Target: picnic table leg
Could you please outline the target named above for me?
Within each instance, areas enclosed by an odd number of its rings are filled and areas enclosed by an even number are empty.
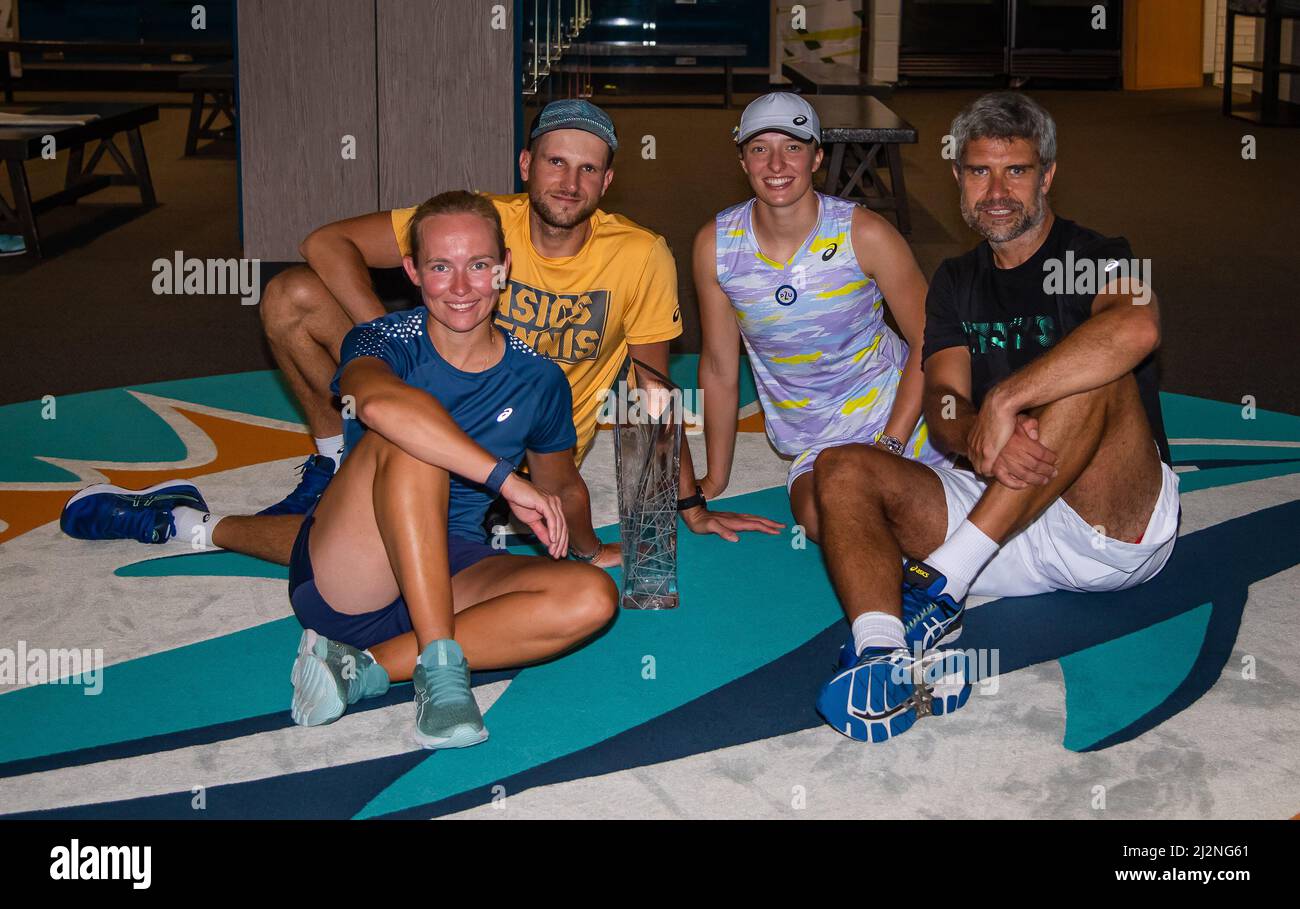
[[[142,204],[147,207],[154,207],[157,203],[155,193],[140,131],[137,127],[128,131],[128,141],[132,158],[133,166],[140,189]]]
[[[83,167],[84,144],[70,149],[65,180],[65,188],[69,189],[76,185],[82,179]]]
[[[841,142],[831,143],[830,159],[827,168],[827,175],[823,191],[827,195],[837,195],[845,151],[845,144]]]
[[[32,206],[32,199],[25,169],[24,162],[8,159],[6,163],[14,198],[14,209],[20,220],[28,254],[34,255],[37,259],[43,258],[38,235],[35,215]]]
[[[196,153],[204,96],[204,91],[196,90],[193,94],[186,139],[184,155],[191,156]]]
[[[892,191],[899,232],[904,235],[910,234],[911,229],[910,216],[904,179],[900,145],[895,142],[887,143],[887,148]]]

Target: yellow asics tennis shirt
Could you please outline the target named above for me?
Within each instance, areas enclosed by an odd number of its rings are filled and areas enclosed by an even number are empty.
[[[674,258],[662,237],[626,218],[598,210],[591,217],[591,230],[584,246],[573,257],[553,258],[541,256],[531,244],[528,194],[489,195],[501,216],[506,243],[512,254],[511,273],[500,300],[497,323],[561,366],[572,388],[578,464],[587,455],[596,432],[597,416],[606,390],[614,385],[630,344],[646,344],[675,339],[682,331]],[[407,229],[415,207],[391,211],[393,227],[401,254],[408,255]]]

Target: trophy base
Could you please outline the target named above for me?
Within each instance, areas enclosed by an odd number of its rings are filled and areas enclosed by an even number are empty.
[[[666,610],[676,608],[679,604],[679,598],[677,594],[637,594],[624,592],[620,597],[620,606],[625,609],[648,610]]]

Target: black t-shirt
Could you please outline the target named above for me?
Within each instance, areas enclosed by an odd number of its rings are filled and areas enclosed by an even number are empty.
[[[1048,265],[1063,270],[1071,252],[1074,262],[1134,258],[1127,239],[1106,237],[1057,216],[1042,246],[1027,261],[1012,269],[997,268],[987,240],[964,255],[943,261],[932,278],[927,299],[923,360],[948,347],[965,346],[970,351],[973,404],[979,408],[990,387],[1035,359],[1090,316],[1096,288],[1087,293],[1047,292]],[[1171,461],[1161,413],[1154,355],[1143,361],[1134,371],[1142,401],[1163,461]]]

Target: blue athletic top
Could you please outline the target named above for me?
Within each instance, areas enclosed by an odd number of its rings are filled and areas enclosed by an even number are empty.
[[[337,395],[343,367],[358,357],[373,356],[387,363],[399,379],[436,397],[462,430],[487,451],[519,467],[526,451],[549,454],[576,446],[570,385],[560,367],[504,330],[505,352],[498,364],[480,372],[465,372],[450,365],[438,353],[426,333],[427,308],[423,307],[393,313],[351,329],[343,341],[339,366],[330,388]],[[454,474],[450,477],[448,534],[485,542],[484,517],[493,497],[484,486]],[[345,457],[367,430],[359,419],[344,419]]]

